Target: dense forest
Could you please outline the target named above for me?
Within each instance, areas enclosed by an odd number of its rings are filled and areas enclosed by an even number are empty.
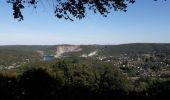
[[[51,55],[62,49],[62,50],[69,49],[64,47],[65,48],[56,49],[57,46],[0,46],[0,100],[66,100],[93,100],[97,99],[106,100],[113,100],[111,99],[120,100],[120,99],[127,100],[153,100],[168,99],[170,96],[170,44],[125,44],[123,45],[82,45],[76,48],[80,50],[63,53],[60,57],[47,61],[42,60],[42,56],[50,54]],[[88,54],[89,56],[81,57],[81,54]],[[38,51],[44,51],[45,53],[41,55]],[[17,66],[12,67],[11,67],[14,64]],[[71,48],[75,49],[71,45],[70,49]],[[89,53],[94,54],[90,56]]]
[[[26,65],[21,68],[17,69],[2,71],[0,73],[0,100],[36,100],[34,99],[42,100],[62,100],[66,99],[75,100],[92,100],[96,99],[107,100],[115,99],[117,100],[122,99],[126,100],[135,99],[141,100],[145,99],[148,100],[152,100],[166,98],[168,99],[170,95],[170,82],[169,78],[158,78],[144,77],[134,82],[128,80],[127,76],[123,75],[117,67],[114,67],[109,64],[98,62],[94,64],[86,64],[88,65],[81,64],[77,64],[74,62],[66,62],[62,60],[54,60],[56,61],[44,62],[38,62]]]

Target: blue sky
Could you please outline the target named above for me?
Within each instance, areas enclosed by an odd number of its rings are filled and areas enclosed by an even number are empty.
[[[69,44],[111,44],[134,43],[170,43],[170,11],[169,13],[170,7],[170,1],[168,0],[165,2],[162,0],[155,2],[152,0],[136,0],[136,3],[128,7],[127,12],[113,12],[108,15],[109,16],[105,18],[97,14],[93,14],[90,12],[88,12],[86,18],[79,20],[78,19],[72,22],[68,20],[61,19],[57,19],[54,15],[51,7],[47,6],[46,7],[40,6],[36,9],[31,8],[27,8],[23,11],[24,17],[24,21],[18,22],[17,20],[13,19],[11,6],[4,1],[6,0],[0,0],[0,10],[1,14],[0,23],[0,45],[38,45]]]

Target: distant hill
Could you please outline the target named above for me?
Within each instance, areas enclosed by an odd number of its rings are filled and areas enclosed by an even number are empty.
[[[148,43],[133,43],[135,44],[130,44],[114,45],[107,45],[103,46],[102,51],[101,49],[101,54],[107,55],[111,55],[124,54],[132,54],[147,53],[170,53],[170,44],[164,44]]]
[[[36,51],[41,51],[45,54],[54,55],[56,55],[57,52],[66,56],[80,56],[84,54],[88,54],[93,52],[96,51],[98,55],[109,55],[111,56],[123,54],[130,54],[147,53],[166,53],[170,54],[170,43],[165,44],[161,43],[134,43],[132,44],[111,45],[74,45],[37,45],[16,45],[0,46],[0,58],[2,58],[2,55],[10,56],[15,54],[15,56],[23,55],[38,55],[40,56],[38,52]]]
[[[34,51],[41,50],[45,50],[53,46],[45,45],[6,45],[4,46],[0,46],[0,50],[10,50],[23,51]]]
[[[94,51],[97,51],[98,53],[98,55],[102,55],[113,56],[123,54],[135,54],[152,53],[166,53],[170,54],[170,44],[153,43],[132,43],[134,44],[129,44],[113,45],[82,45],[79,47],[83,49],[79,52],[70,53],[70,54],[75,55],[89,54],[90,53]]]

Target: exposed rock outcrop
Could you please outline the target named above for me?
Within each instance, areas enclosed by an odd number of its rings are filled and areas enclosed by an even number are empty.
[[[82,47],[81,49],[79,45],[58,45],[56,49],[56,53],[55,57],[60,57],[61,56],[65,53],[74,52],[78,52],[82,50]]]
[[[86,57],[84,58],[88,57],[91,57],[97,55],[98,51],[96,50],[88,54],[83,54],[79,57]]]

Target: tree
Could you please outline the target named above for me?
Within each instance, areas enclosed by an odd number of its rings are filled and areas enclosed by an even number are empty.
[[[135,0],[7,0],[7,4],[8,3],[12,5],[13,13],[14,18],[19,20],[20,21],[24,19],[23,15],[22,14],[21,9],[25,9],[23,8],[33,6],[35,9],[39,3],[43,4],[43,6],[47,5],[52,4],[54,9],[54,13],[57,18],[63,18],[67,20],[68,19],[72,21],[73,21],[73,18],[76,18],[81,19],[85,17],[87,12],[87,10],[91,10],[95,13],[99,12],[102,16],[107,17],[107,14],[111,12],[112,10],[117,11],[122,11],[126,12],[127,11],[126,7],[127,9],[128,4],[132,4],[135,3]],[[153,1],[157,1],[159,0],[155,0]],[[163,0],[165,1],[167,0]]]
[[[37,7],[40,2],[44,2],[45,5],[48,5],[49,3],[53,4],[54,9],[54,13],[57,18],[63,18],[68,19],[72,21],[73,21],[73,18],[83,19],[86,15],[87,10],[91,10],[95,13],[99,12],[99,13],[105,17],[107,16],[107,15],[112,9],[116,11],[126,11],[127,5],[131,3],[131,4],[135,2],[135,0],[7,0],[7,3],[11,4],[12,6],[14,18],[19,20],[19,21],[23,20],[23,16],[21,10],[22,9],[26,8],[24,7],[33,6],[35,8]]]

